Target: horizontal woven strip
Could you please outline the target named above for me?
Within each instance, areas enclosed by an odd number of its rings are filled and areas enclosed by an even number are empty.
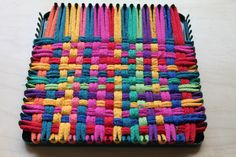
[[[70,144],[199,144],[203,139],[203,133],[207,126],[199,76],[192,37],[189,16],[185,17],[178,13],[176,6],[148,5],[141,6],[127,5],[87,5],[70,4],[66,5],[62,3],[59,7],[58,3],[52,7],[51,11],[43,16],[40,14],[36,36],[33,47],[31,62],[26,85],[24,102],[22,106],[21,120],[19,122],[20,127],[23,131],[23,138],[26,142],[36,144],[63,143]]]

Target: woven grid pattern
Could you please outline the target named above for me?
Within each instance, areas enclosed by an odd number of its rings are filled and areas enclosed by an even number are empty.
[[[44,143],[68,143],[72,144],[81,143],[102,143],[108,144],[141,143],[167,144],[183,143],[190,144],[199,142],[198,136],[202,135],[206,127],[206,119],[196,62],[194,49],[187,20],[181,21],[180,16],[175,6],[150,6],[144,5],[143,7],[130,5],[117,6],[95,5],[81,6],[68,4],[59,6],[55,4],[49,14],[47,20],[41,18],[37,36],[34,42],[33,50],[24,102],[21,115],[20,126],[24,131],[30,134],[30,141],[35,144]]]

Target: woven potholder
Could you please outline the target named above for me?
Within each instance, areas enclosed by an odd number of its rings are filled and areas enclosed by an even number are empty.
[[[197,65],[188,16],[186,18],[178,12],[176,6],[146,5],[142,6],[126,5],[90,5],[55,4],[49,13],[40,16],[36,36],[34,42],[30,67],[26,87],[24,102],[22,108],[21,119],[19,123],[20,127],[23,131],[23,138],[27,143],[40,144],[60,143],[73,144],[164,144],[199,144],[203,139],[203,133],[206,127],[205,114]]]

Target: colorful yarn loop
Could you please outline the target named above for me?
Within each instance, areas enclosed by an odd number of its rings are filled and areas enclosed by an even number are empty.
[[[114,5],[87,5],[70,4],[66,5],[62,3],[59,7],[58,3],[52,7],[51,11],[43,16],[40,14],[36,36],[33,47],[31,62],[26,85],[24,103],[22,107],[21,119],[19,123],[20,127],[23,131],[23,137],[25,141],[35,144],[58,143],[79,144],[199,144],[203,139],[203,133],[207,126],[198,70],[192,38],[190,21],[188,15],[186,18],[180,14],[175,6],[149,5]]]

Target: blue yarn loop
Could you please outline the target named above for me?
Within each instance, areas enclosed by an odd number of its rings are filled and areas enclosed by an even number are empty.
[[[128,20],[130,19],[128,9],[126,5],[123,5],[122,9],[121,10],[121,16],[122,20],[121,18],[122,22],[121,22],[122,24],[122,41],[123,43],[128,42]]]
[[[40,139],[42,143],[49,143],[49,140],[51,133],[52,122],[43,121],[42,123],[41,138]]]
[[[49,137],[50,139],[51,132],[52,122],[53,118],[54,108],[53,106],[45,106],[44,110],[45,110],[42,116],[42,124],[41,137],[41,141],[45,143],[48,143]]]
[[[22,113],[20,114],[21,120],[25,120],[32,121],[32,115],[26,114],[27,113]]]
[[[88,8],[87,6],[86,15],[86,27],[85,36],[84,40],[88,42],[92,42],[95,41],[94,34],[94,9],[92,5],[93,4],[89,4]]]
[[[54,38],[56,42],[63,42],[64,34],[65,23],[66,13],[66,7],[63,5],[61,5],[59,9],[59,11],[57,21],[56,27],[54,35]]]
[[[176,125],[178,125],[186,123],[194,123],[201,122],[206,120],[206,115],[204,114],[188,114],[186,115],[181,115],[165,116],[164,118],[164,122],[167,123],[172,123]]]
[[[185,143],[186,141],[185,135],[182,133],[178,134],[176,136],[176,142],[179,143]]]
[[[57,43],[54,38],[42,37],[44,38],[40,38],[34,39],[33,44],[33,46],[38,46],[52,44]],[[62,44],[64,42],[69,42],[71,39],[71,37],[65,37],[61,40]]]
[[[170,14],[170,9],[167,4],[166,6],[165,4],[164,9],[164,14],[165,24],[166,38],[166,43],[171,42],[173,42],[172,29]]]
[[[85,123],[77,123],[76,126],[76,140],[78,143],[85,142],[86,138],[86,127]]]
[[[130,135],[122,135],[122,142],[126,143],[130,143],[131,139]]]
[[[44,45],[48,44],[52,44],[55,43],[54,38],[50,38],[44,37],[43,38],[39,38],[35,39],[34,40],[33,42],[34,46]]]

